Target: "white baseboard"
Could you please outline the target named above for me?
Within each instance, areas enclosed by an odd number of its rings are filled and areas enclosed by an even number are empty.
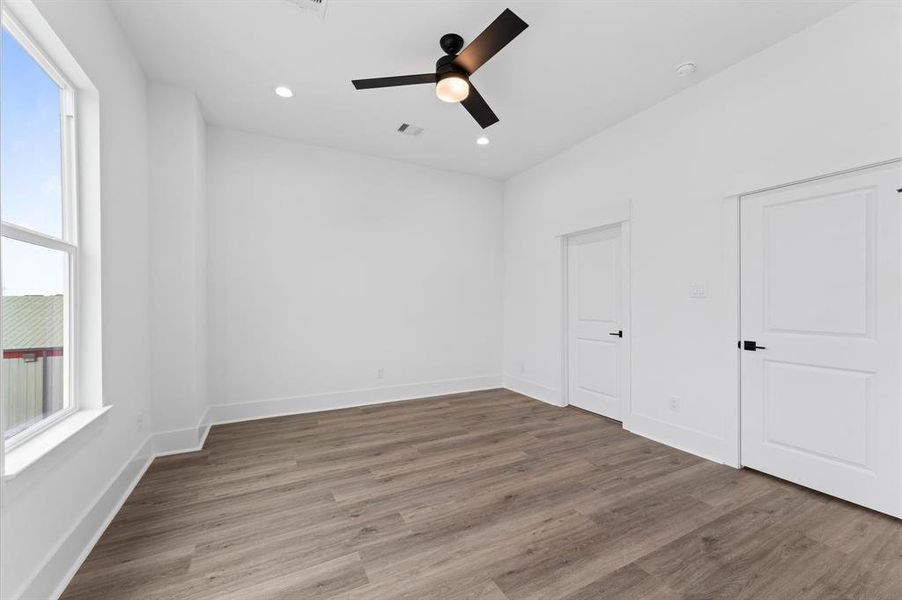
[[[501,377],[497,375],[482,376],[364,389],[252,401],[239,403],[211,405],[208,409],[205,424],[212,425],[339,409],[437,396],[496,388],[501,387]]]
[[[13,597],[24,599],[38,598],[43,599],[58,598],[63,592],[102,534],[118,512],[153,460],[153,436],[148,436],[119,472],[82,515],[75,525],[54,549],[50,552],[49,557]]]
[[[559,407],[564,406],[561,401],[560,394],[557,390],[527,379],[515,376],[505,373],[503,376],[503,387],[534,399],[542,401]]]
[[[732,456],[725,440],[697,430],[682,427],[637,413],[632,413],[624,421],[623,425],[626,430],[659,443],[700,457],[713,462],[740,468],[738,460]]]
[[[267,418],[364,406],[496,388],[501,387],[501,376],[490,375],[447,380],[317,394],[208,406],[197,427],[156,433],[153,439],[154,454],[158,457],[201,450],[211,427],[215,425]]]
[[[708,460],[737,468],[741,467],[738,458],[738,452],[731,452],[725,440],[700,431],[684,428],[633,412],[624,419],[623,426],[626,430],[659,443],[687,452]],[[503,378],[503,387],[534,399],[559,407],[565,406],[561,401],[558,391],[533,381],[504,373]]]
[[[153,447],[155,457],[198,451],[202,449],[211,425],[206,424],[206,416],[204,416],[197,427],[156,433],[153,438]]]

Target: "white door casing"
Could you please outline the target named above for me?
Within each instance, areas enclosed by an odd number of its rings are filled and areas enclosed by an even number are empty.
[[[628,387],[627,339],[630,331],[625,331],[628,300],[627,270],[628,263],[622,224],[603,229],[567,237],[567,396],[570,404],[619,421],[624,419]]]
[[[765,347],[754,351],[741,349],[741,460],[744,465],[886,513],[902,516],[902,419],[900,387],[902,323],[899,316],[902,308],[899,193],[902,176],[898,163],[741,197],[740,204],[741,226],[741,339]]]

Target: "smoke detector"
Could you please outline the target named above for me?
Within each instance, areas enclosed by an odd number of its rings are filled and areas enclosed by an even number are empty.
[[[414,126],[406,123],[402,123],[397,130],[401,134],[415,137],[420,135],[424,133],[425,129],[421,127]]]
[[[287,2],[305,11],[313,13],[321,18],[325,18],[326,6],[328,0],[284,0]]]
[[[693,62],[684,62],[675,67],[675,71],[679,76],[684,77],[694,74],[697,70],[697,65]]]

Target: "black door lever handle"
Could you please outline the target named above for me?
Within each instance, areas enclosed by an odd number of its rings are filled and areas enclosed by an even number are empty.
[[[610,336],[616,336],[621,338],[623,337],[623,333],[622,330],[618,330],[618,332],[613,333],[609,333]]]
[[[757,342],[753,340],[747,340],[743,342],[743,349],[747,351],[753,351],[766,349],[766,347],[757,345]]]

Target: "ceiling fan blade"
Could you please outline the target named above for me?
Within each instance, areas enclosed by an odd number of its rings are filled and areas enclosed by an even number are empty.
[[[474,72],[529,26],[510,9],[506,9],[497,18],[464,49],[458,55],[453,62],[464,69],[470,74]]]
[[[499,121],[499,119],[476,89],[471,82],[468,97],[460,102],[470,114],[479,124],[484,129]]]
[[[356,90],[398,86],[419,84],[436,83],[437,78],[435,73],[427,73],[424,74],[375,78],[351,80]]]

